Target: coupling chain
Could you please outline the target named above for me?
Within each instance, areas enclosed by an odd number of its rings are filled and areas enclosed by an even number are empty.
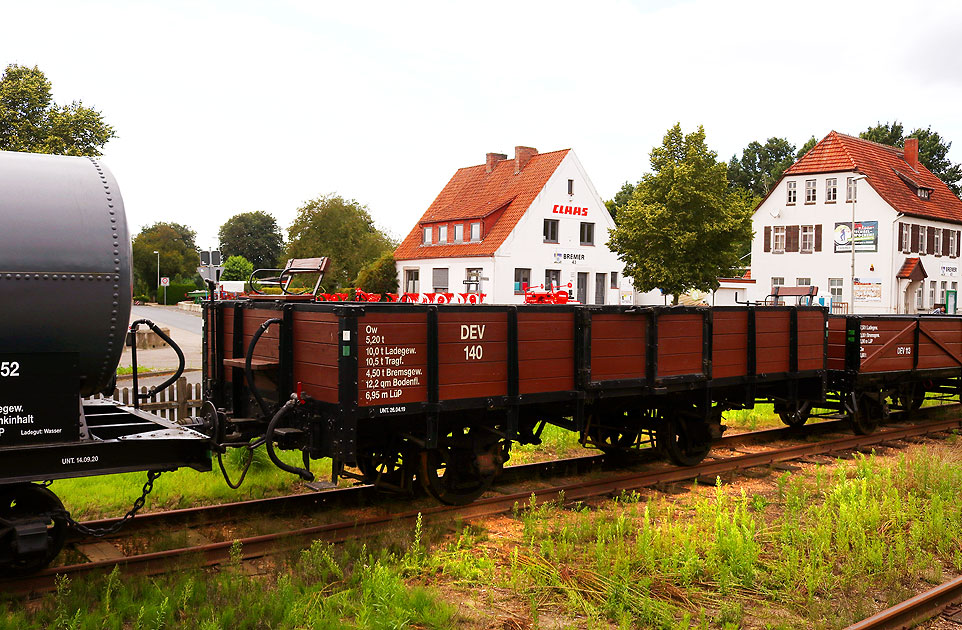
[[[68,526],[83,535],[95,537],[101,537],[116,533],[144,507],[148,495],[152,492],[154,481],[163,473],[160,471],[147,471],[147,480],[143,486],[141,495],[134,501],[133,505],[121,519],[109,526],[98,528],[87,526],[77,521],[71,517],[69,512],[65,511],[62,514],[66,521]]]

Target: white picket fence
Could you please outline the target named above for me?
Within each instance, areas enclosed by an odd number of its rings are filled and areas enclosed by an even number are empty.
[[[198,408],[202,405],[202,392],[200,384],[189,384],[186,377],[181,377],[177,382],[165,389],[158,392],[152,399],[142,399],[140,408],[146,411],[154,413],[170,421],[180,422],[192,416],[191,410]],[[111,398],[120,402],[125,405],[134,406],[132,387],[116,388],[111,396],[104,396],[100,394],[89,397],[88,400]],[[149,388],[141,387],[141,393],[146,394]]]

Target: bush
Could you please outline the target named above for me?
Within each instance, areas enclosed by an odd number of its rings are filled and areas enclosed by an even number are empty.
[[[187,299],[187,293],[191,292],[197,289],[194,283],[171,283],[166,289],[166,304],[171,305]],[[164,303],[164,288],[160,287],[158,294],[158,303]]]
[[[220,279],[224,281],[247,281],[254,270],[253,264],[244,257],[237,255],[229,257],[224,263],[224,268]]]
[[[361,269],[355,281],[355,286],[369,293],[396,293],[398,289],[398,277],[393,252],[387,252],[373,262]]]

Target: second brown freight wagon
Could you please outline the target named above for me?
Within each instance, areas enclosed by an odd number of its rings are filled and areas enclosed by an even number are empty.
[[[679,465],[699,462],[723,431],[722,410],[753,405],[757,399],[772,400],[788,421],[824,396],[825,309],[802,307],[740,307],[718,308],[583,306],[450,306],[403,304],[320,303],[279,299],[244,300],[205,303],[205,415],[221,447],[265,443],[275,464],[309,480],[311,460],[330,456],[335,476],[354,477],[388,488],[410,490],[416,481],[443,502],[461,503],[473,500],[488,487],[509,457],[511,443],[538,443],[541,430],[548,423],[578,432],[583,443],[610,451],[657,444]],[[301,450],[304,464],[296,467],[277,458],[274,448]]]

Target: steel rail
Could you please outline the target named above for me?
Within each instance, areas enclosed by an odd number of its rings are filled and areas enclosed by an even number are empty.
[[[921,622],[941,614],[947,608],[962,601],[962,576],[909,599],[855,624],[849,626],[846,630],[901,630],[911,628]]]
[[[240,542],[244,560],[304,547],[311,540],[334,542],[369,536],[399,527],[412,529],[419,516],[426,523],[448,525],[456,519],[469,520],[500,514],[529,506],[532,499],[538,503],[575,501],[640,489],[662,483],[678,482],[705,476],[716,475],[808,457],[867,447],[885,442],[962,428],[962,417],[881,431],[867,436],[853,436],[721,459],[691,467],[632,473],[482,499],[466,506],[437,506],[376,517],[321,525],[222,542],[101,561],[51,568],[37,574],[13,580],[0,580],[0,590],[23,594],[54,590],[56,575],[76,576],[120,566],[129,574],[152,575],[186,567],[210,566],[228,561],[234,542]]]
[[[228,520],[256,514],[302,511],[329,505],[346,506],[364,505],[382,497],[392,497],[367,484],[304,493],[138,514],[114,537],[145,529],[198,523],[213,520]],[[495,487],[537,477],[558,476],[575,472],[582,473],[595,468],[624,466],[625,459],[598,454],[508,466],[496,482]],[[750,443],[760,443],[811,435],[830,433],[842,430],[847,426],[847,421],[835,420],[811,424],[803,428],[781,427],[734,434],[722,438],[713,443],[713,448],[729,448]],[[653,448],[631,452],[632,464],[640,464],[661,459]],[[119,517],[83,521],[84,526],[94,529],[105,529],[117,524]],[[72,530],[68,534],[68,544],[91,539]]]

